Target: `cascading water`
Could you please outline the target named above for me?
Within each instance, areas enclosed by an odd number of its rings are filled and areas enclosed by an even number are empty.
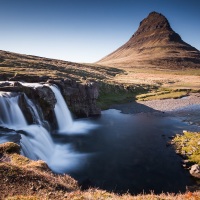
[[[42,121],[43,121],[42,117],[40,116],[34,103],[25,95],[24,95],[26,102],[32,115],[34,123],[37,124],[42,125]]]
[[[74,153],[73,145],[64,143],[58,144],[53,141],[51,134],[48,130],[50,129],[46,125],[47,121],[44,121],[43,117],[38,110],[38,106],[35,105],[32,100],[28,98],[24,93],[25,102],[27,107],[31,113],[33,121],[33,124],[28,124],[24,115],[19,105],[20,95],[23,94],[18,94],[6,92],[0,92],[0,127],[8,128],[21,134],[21,138],[20,142],[22,155],[24,155],[34,160],[40,159],[44,160],[53,171],[61,173],[62,172],[68,172],[75,169],[82,158],[87,155],[82,154]],[[58,88],[55,86],[44,85],[49,86],[54,93],[57,101],[54,111],[58,125],[57,133],[79,133],[86,133],[89,129],[93,129],[95,126],[89,123],[78,121],[73,122],[70,112]],[[23,83],[24,86],[36,88],[43,86],[40,84],[35,84]],[[0,137],[0,142],[5,142],[5,138],[1,141]],[[84,163],[83,159],[81,162]]]
[[[73,120],[72,119],[71,114],[66,104],[64,99],[59,90],[56,86],[52,85],[51,87],[50,85],[51,90],[54,92],[57,102],[55,106],[54,110],[56,117],[57,122],[58,124],[59,132],[64,132],[68,131],[72,128],[73,124]]]
[[[20,129],[28,125],[25,118],[18,104],[19,98],[19,96],[14,96],[10,93],[2,92],[0,92],[0,125],[12,129]]]
[[[31,107],[32,115],[33,119],[36,119],[35,124],[28,125],[26,121],[25,117],[19,105],[19,100],[20,96],[16,94],[7,93],[3,92],[5,93],[0,93],[0,126],[18,131],[22,131],[26,132],[26,135],[21,135],[22,140],[21,138],[20,142],[23,148],[22,149],[22,154],[27,156],[33,159],[42,159],[48,162],[49,157],[52,153],[54,148],[54,145],[52,140],[49,134],[45,128],[41,126],[42,122],[41,123],[41,118],[36,108],[36,107],[30,99],[26,96],[25,97],[26,102],[29,107]],[[48,151],[46,151],[46,148],[48,148]],[[29,142],[26,141],[28,140]]]
[[[54,110],[58,124],[58,133],[75,134],[87,133],[90,130],[95,128],[97,126],[95,125],[87,122],[79,121],[73,121],[71,114],[60,91],[55,85],[50,85],[52,86],[49,86],[52,90],[53,91],[56,98],[57,102],[55,106]]]

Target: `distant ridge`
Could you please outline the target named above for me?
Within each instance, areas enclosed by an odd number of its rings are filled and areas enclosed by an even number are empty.
[[[115,51],[98,61],[97,64],[119,67],[131,67],[140,66],[165,68],[176,69],[188,67],[193,68],[200,68],[200,51],[185,42],[181,39],[180,35],[175,32],[171,27],[169,22],[164,15],[156,12],[151,12],[145,19],[141,21],[138,29],[130,39],[130,40]]]

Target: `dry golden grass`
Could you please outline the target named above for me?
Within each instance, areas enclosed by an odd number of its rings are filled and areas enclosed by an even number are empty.
[[[187,192],[184,194],[164,194],[156,195],[152,193],[153,194],[142,194],[134,196],[129,194],[119,195],[101,190],[95,189],[88,189],[90,190],[82,191],[78,190],[70,193],[66,193],[62,198],[55,198],[58,200],[106,200],[199,200],[200,198],[200,192]],[[46,200],[49,198],[42,199],[41,197],[33,196],[26,196],[18,195],[20,196],[7,197],[6,200]]]
[[[19,151],[20,147],[15,143],[9,142],[10,143],[0,144],[0,183],[1,187],[0,194],[0,199],[5,199],[10,196],[10,197],[19,195],[26,196],[34,196],[35,199],[62,199],[66,192],[74,191],[78,189],[78,185],[76,181],[67,175],[56,175],[52,173],[45,162],[41,161],[33,161],[21,155],[19,155]]]
[[[87,190],[81,191],[78,186],[76,181],[67,175],[56,175],[51,172],[43,161],[33,161],[18,154],[19,152],[19,145],[12,143],[6,143],[4,144],[0,144],[0,183],[1,187],[0,194],[0,199],[11,200],[60,200],[64,199],[69,200],[162,200],[199,200],[200,196],[200,192],[187,192],[183,194],[164,194],[156,195],[152,193],[150,194],[131,195],[127,193],[128,194],[119,195],[114,193],[92,188]]]
[[[169,70],[141,68],[142,69],[136,68],[124,68],[125,73],[124,74],[120,74],[114,77],[113,80],[114,81],[118,83],[131,84],[147,84],[160,86],[164,87],[177,88],[182,89],[180,88],[196,89],[200,89],[200,69],[196,69],[176,70]]]
[[[71,78],[79,81],[92,80],[90,79],[99,80],[108,79],[113,77],[119,73],[123,73],[123,70],[118,69],[110,67],[98,66],[95,67],[91,65],[87,64],[82,64],[65,61],[53,59],[44,58],[40,57],[25,55],[12,53],[4,51],[0,51],[0,58],[1,56],[0,65],[0,73],[5,75],[9,78],[16,76],[24,75],[29,76],[47,76],[50,78]]]

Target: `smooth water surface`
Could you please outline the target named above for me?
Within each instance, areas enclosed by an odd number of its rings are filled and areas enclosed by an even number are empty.
[[[77,179],[83,184],[83,187],[94,186],[111,191],[136,193],[149,192],[152,190],[157,193],[166,192],[174,192],[185,191],[187,185],[191,185],[194,183],[188,172],[181,167],[181,158],[175,154],[175,152],[173,148],[167,144],[171,136],[182,132],[182,130],[196,130],[200,128],[193,126],[189,126],[176,118],[159,115],[158,116],[150,113],[144,114],[137,114],[133,115],[129,114],[123,114],[116,110],[113,109],[102,112],[101,118],[89,119],[100,126],[86,135],[71,135],[65,138],[60,136],[55,136],[55,141],[61,143],[64,141],[74,145],[74,152],[82,153],[87,156],[79,163],[80,169],[78,170],[70,171],[70,174]]]

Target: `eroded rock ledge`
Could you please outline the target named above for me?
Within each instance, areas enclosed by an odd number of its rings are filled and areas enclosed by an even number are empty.
[[[56,80],[50,79],[45,82],[42,82],[43,85],[35,88],[23,85],[18,81],[5,82],[0,82],[0,91],[12,92],[21,94],[21,99],[22,109],[26,109],[23,102],[25,98],[25,95],[29,97],[32,101],[40,106],[44,115],[45,120],[52,121],[54,114],[53,110],[55,106],[56,102],[56,98],[55,98],[54,94],[49,87],[43,84],[55,84],[60,90],[69,108],[73,114],[77,117],[87,117],[96,115],[100,115],[101,111],[96,105],[96,101],[99,95],[98,85],[94,82],[90,82],[83,84],[70,79],[62,79]],[[26,111],[27,119],[29,114]]]

